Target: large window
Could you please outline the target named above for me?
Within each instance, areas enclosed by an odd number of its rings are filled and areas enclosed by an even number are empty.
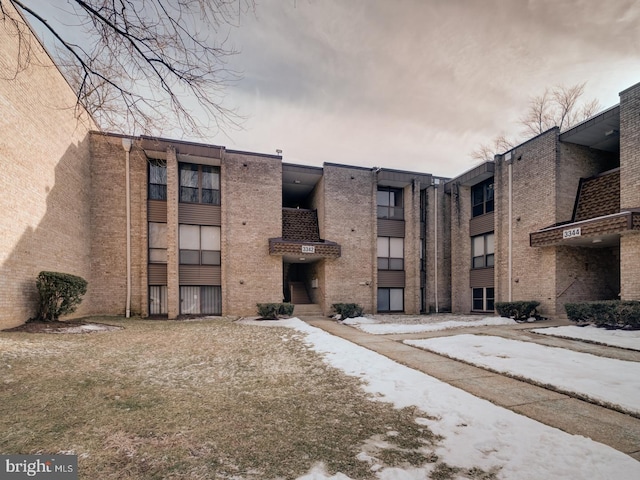
[[[149,163],[149,173],[148,198],[154,200],[167,200],[167,170],[165,161],[157,160],[151,160]]]
[[[494,233],[486,234],[472,237],[472,268],[482,268],[494,266]]]
[[[484,287],[480,288],[472,288],[472,310],[477,311],[494,311],[494,287]]]
[[[149,286],[149,315],[159,315],[168,313],[167,294],[167,285],[157,285],[155,286]]]
[[[221,300],[221,286],[180,286],[180,313],[187,315],[198,315],[202,314],[217,315],[221,315],[222,311]]]
[[[378,187],[377,196],[377,218],[401,220],[404,218],[403,211],[403,205],[402,190],[388,187]]]
[[[476,185],[471,188],[472,208],[472,217],[474,217],[494,211],[494,182],[493,177],[481,183]]]
[[[180,264],[211,265],[220,265],[220,227],[213,226],[186,225],[182,224],[179,227],[180,254],[179,252]]]
[[[377,262],[379,270],[404,270],[404,238],[384,237],[377,237]]]
[[[378,312],[400,312],[404,311],[404,288],[378,288],[377,307]]]
[[[199,203],[220,205],[220,177],[219,168],[205,165],[186,164],[180,163],[179,168],[180,194],[180,202]]]
[[[149,222],[149,234],[148,238],[149,248],[149,263],[167,263],[167,223],[161,223]]]

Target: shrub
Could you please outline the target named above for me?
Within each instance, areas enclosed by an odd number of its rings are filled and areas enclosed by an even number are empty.
[[[541,303],[537,301],[515,301],[513,302],[496,302],[495,307],[500,316],[508,318],[512,318],[517,321],[525,321],[531,317],[537,317],[537,308]]]
[[[257,303],[257,311],[261,318],[266,319],[277,319],[279,315],[287,316],[291,316],[294,309],[294,305],[290,303]]]
[[[87,289],[87,281],[78,276],[63,273],[43,271],[39,273],[36,283],[39,295],[39,299],[38,310],[35,318],[30,320],[50,322],[58,320],[60,316],[66,315],[75,311]]]
[[[357,304],[353,303],[336,303],[331,306],[335,312],[340,315],[342,319],[347,318],[353,318],[362,316],[363,312],[363,307]]]
[[[640,301],[628,301],[610,300],[608,301],[599,301],[575,303],[568,303],[564,305],[568,318],[572,321],[582,325],[587,324],[593,324],[599,327],[611,329],[629,328],[630,329],[640,329]]]

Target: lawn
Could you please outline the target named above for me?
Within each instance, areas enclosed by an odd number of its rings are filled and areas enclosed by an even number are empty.
[[[226,319],[180,322],[94,318],[90,320],[124,326],[123,330],[84,334],[38,334],[19,332],[0,332],[0,432],[0,452],[5,454],[68,453],[78,454],[80,478],[102,479],[143,478],[298,478],[321,462],[329,474],[340,472],[352,478],[372,478],[375,474],[361,452],[372,453],[387,466],[409,467],[434,462],[433,478],[449,478],[453,470],[432,453],[439,439],[415,419],[428,415],[412,407],[397,410],[391,404],[373,400],[360,386],[360,381],[325,363],[320,356],[305,346],[296,330],[238,324]],[[491,479],[492,475],[477,469],[468,472],[469,477]]]

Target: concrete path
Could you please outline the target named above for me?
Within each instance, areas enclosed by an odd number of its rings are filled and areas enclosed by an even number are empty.
[[[371,335],[352,327],[340,324],[333,320],[320,317],[303,317],[304,321],[327,332],[381,354],[401,364],[420,371],[468,392],[474,395],[548,425],[572,434],[581,435],[610,446],[640,461],[640,419],[629,415],[574,398],[568,395],[499,374],[402,343],[403,339],[415,339],[460,334],[461,329],[415,334]],[[565,348],[607,357],[640,362],[640,352],[608,347],[536,334],[528,331],[533,328],[563,325],[569,325],[567,321],[546,321],[534,324],[522,324],[511,326],[465,328],[463,333],[481,333]]]

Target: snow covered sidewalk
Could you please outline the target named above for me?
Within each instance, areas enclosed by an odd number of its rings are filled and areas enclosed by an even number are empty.
[[[414,405],[430,416],[420,420],[434,432],[445,437],[435,452],[442,461],[453,466],[465,468],[479,467],[489,471],[497,471],[498,479],[556,479],[579,478],[601,479],[616,478],[640,478],[640,462],[610,447],[580,436],[571,435],[547,426],[481,399],[425,374],[401,365],[379,354],[295,319],[270,323],[296,329],[305,334],[304,340],[313,349],[323,354],[327,362],[349,375],[360,377],[366,382],[365,389],[381,400],[391,402],[398,408]],[[418,470],[384,469],[375,473],[376,477],[386,480],[428,478],[431,466],[427,465]],[[309,478],[319,480],[326,477],[316,470]]]
[[[422,348],[498,372],[532,380],[543,385],[550,385],[564,392],[578,394],[606,404],[615,405],[624,411],[640,414],[640,363],[601,357],[569,350],[491,336],[463,334],[454,336],[419,340],[405,340],[406,344]]]

